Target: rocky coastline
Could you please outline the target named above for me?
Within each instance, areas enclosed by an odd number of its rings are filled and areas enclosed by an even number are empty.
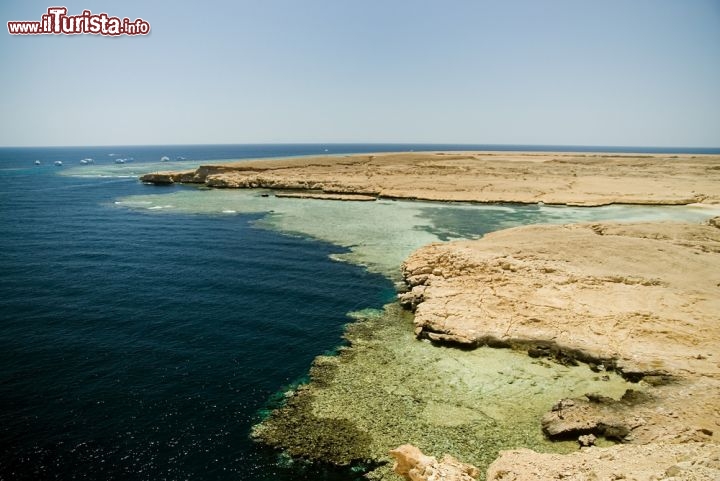
[[[296,458],[339,465],[365,467],[368,480],[400,480],[392,474],[389,452],[402,444],[413,444],[432,457],[448,454],[477,467],[481,477],[500,451],[528,446],[540,452],[569,453],[577,450],[577,441],[551,441],[541,430],[539,419],[563,396],[578,397],[589,391],[618,400],[632,385],[614,373],[594,373],[585,366],[568,366],[542,359],[534,359],[514,350],[480,347],[471,351],[435,345],[416,339],[412,331],[413,315],[393,302],[381,312],[359,312],[345,334],[348,343],[337,355],[317,357],[310,371],[310,382],[284,393],[286,403],[253,429],[253,437]],[[597,444],[608,444],[603,438]]]
[[[515,152],[414,152],[408,153],[310,157],[236,162],[206,165],[190,171],[150,173],[141,177],[142,182],[160,185],[178,183],[203,185],[215,188],[258,188],[320,196],[362,196],[366,198],[412,199],[438,201],[496,203],[536,203],[590,206],[613,204],[636,204],[675,205],[697,203],[720,203],[720,155],[665,155]]]
[[[643,390],[628,389],[620,399],[589,393],[581,398],[559,400],[541,419],[542,430],[549,439],[578,439],[580,445],[592,445],[597,436],[627,444],[609,451],[625,459],[640,451],[638,445],[652,445],[653,456],[671,458],[680,443],[693,452],[713,453],[709,458],[699,455],[699,463],[669,470],[684,475],[677,479],[716,479],[703,477],[708,472],[719,475],[717,431],[720,426],[720,231],[716,217],[704,225],[672,223],[530,226],[495,232],[479,240],[430,245],[417,251],[402,266],[409,291],[400,295],[401,304],[414,311],[415,336],[470,349],[485,345],[525,350],[531,357],[551,358],[564,363],[587,362],[597,372],[615,371]],[[488,474],[488,479],[560,479],[552,465],[562,464],[557,456],[538,455],[529,451],[504,452]],[[569,465],[581,466],[585,476],[601,476],[606,459],[593,450],[574,454]],[[644,479],[632,465],[613,469],[633,479]],[[601,477],[582,477],[577,471],[559,470],[572,473],[572,479],[606,479]],[[533,459],[531,473],[524,456]],[[655,470],[659,477],[665,470]]]
[[[318,356],[311,370],[311,383],[286,392],[286,403],[253,429],[253,437],[295,457],[341,465],[364,464],[369,479],[484,479],[500,481],[554,479],[719,479],[718,431],[720,424],[720,217],[701,225],[681,223],[601,223],[527,226],[494,232],[478,240],[430,244],[414,252],[401,266],[404,283],[398,302],[377,313],[360,313],[346,331],[347,345],[335,356]],[[720,156],[550,153],[435,152],[302,158],[207,165],[192,171],[148,174],[140,179],[151,184],[187,183],[217,188],[271,189],[279,197],[353,201],[386,198],[449,201],[535,203],[593,206],[612,204],[720,204]],[[390,456],[395,457],[397,475],[392,473]]]
[[[287,394],[287,404],[255,429],[256,437],[296,456],[341,464],[362,463],[372,467],[369,479],[392,479],[386,454],[409,456],[420,464],[405,465],[396,471],[407,479],[424,480],[445,472],[449,479],[468,479],[472,472],[487,480],[592,479],[709,479],[720,474],[717,437],[720,409],[720,349],[717,290],[720,286],[720,231],[715,220],[703,225],[676,223],[618,224],[613,223],[523,227],[493,233],[480,240],[435,244],[419,249],[402,266],[408,290],[399,297],[406,310],[390,305],[384,314],[348,325],[348,345],[338,356],[318,357],[311,371],[311,383]],[[552,396],[540,389],[573,376],[572,369],[593,371],[598,385],[559,386],[559,392],[576,393],[545,404]],[[449,454],[463,462],[445,463],[407,448],[389,451],[408,442],[432,455]],[[492,361],[479,357],[481,352],[503,352],[515,357]],[[651,463],[633,461],[637,455],[656,460]],[[465,462],[481,468],[475,472]],[[625,383],[610,380],[625,377]]]

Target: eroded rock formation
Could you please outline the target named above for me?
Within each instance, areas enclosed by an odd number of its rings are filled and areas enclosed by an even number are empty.
[[[492,233],[477,241],[461,241],[424,247],[409,257],[403,265],[403,276],[410,290],[400,296],[401,303],[415,312],[416,334],[421,338],[473,347],[485,344],[526,348],[535,357],[552,356],[571,363],[575,359],[591,362],[600,369],[616,369],[632,380],[648,377],[662,383],[675,375],[699,372],[720,376],[720,365],[711,357],[717,350],[720,334],[717,316],[720,311],[720,263],[720,230],[709,226],[674,223],[655,224],[594,224],[559,226],[529,226]]]
[[[534,358],[551,357],[564,363],[587,362],[597,373],[613,369],[639,385],[617,401],[590,393],[583,398],[560,400],[542,419],[543,432],[552,439],[577,439],[581,445],[593,444],[596,436],[634,445],[582,451],[571,456],[541,455],[528,450],[506,451],[488,472],[488,480],[600,479],[718,479],[717,431],[720,426],[720,281],[720,231],[715,218],[706,225],[671,223],[637,224],[593,224],[562,226],[530,226],[492,233],[480,240],[431,245],[416,251],[402,267],[409,290],[399,296],[402,304],[415,312],[415,333],[419,338],[471,348],[486,344],[524,349]]]
[[[475,466],[461,462],[447,453],[440,462],[434,457],[425,455],[415,446],[406,444],[390,451],[390,455],[394,458],[395,462],[393,468],[394,472],[410,481],[475,481],[480,473]]]

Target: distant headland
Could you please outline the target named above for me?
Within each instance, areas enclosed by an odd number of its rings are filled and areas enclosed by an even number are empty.
[[[217,188],[260,188],[310,197],[346,200],[367,200],[372,197],[442,201],[536,203],[588,206],[619,204],[674,205],[697,203],[720,203],[720,155],[684,154],[648,154],[537,152],[409,152],[365,155],[323,156],[233,162],[204,165],[192,171],[150,173],[140,177],[143,182],[158,184],[180,183],[199,184]]]

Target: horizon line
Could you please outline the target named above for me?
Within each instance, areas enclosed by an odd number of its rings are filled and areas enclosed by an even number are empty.
[[[575,147],[582,148],[607,148],[618,149],[622,148],[635,149],[667,149],[678,150],[682,149],[705,150],[720,150],[720,146],[679,146],[663,145],[659,146],[649,145],[610,145],[588,144],[547,144],[525,143],[483,143],[461,142],[366,142],[334,142],[257,142],[235,143],[215,143],[141,144],[101,144],[79,145],[0,145],[0,149],[45,148],[93,148],[126,147],[192,147],[215,146],[252,146],[315,145],[325,146],[340,145],[417,145],[436,146],[440,145],[455,146],[511,147],[554,147],[571,148]]]

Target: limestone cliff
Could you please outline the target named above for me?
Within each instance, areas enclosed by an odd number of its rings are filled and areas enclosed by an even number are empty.
[[[674,223],[655,224],[595,224],[556,226],[528,226],[491,233],[480,240],[431,245],[418,250],[406,260],[402,269],[409,291],[400,296],[401,303],[415,311],[416,335],[436,341],[471,346],[487,344],[503,346],[524,346],[534,357],[552,355],[570,360],[574,358],[596,363],[600,368],[615,369],[636,380],[646,376],[665,376],[693,372],[719,376],[718,360],[706,358],[717,351],[720,335],[717,317],[720,307],[718,288],[720,284],[720,230],[711,226]]]

